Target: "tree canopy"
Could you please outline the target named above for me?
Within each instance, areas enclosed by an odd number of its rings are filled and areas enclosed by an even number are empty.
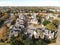
[[[51,23],[50,23],[46,25],[46,28],[53,31],[56,29],[55,25]]]
[[[0,40],[6,41],[7,38],[8,40],[8,31],[9,31],[7,26],[5,25],[3,25],[0,29]]]
[[[59,23],[57,19],[54,19],[52,23],[57,27]]]
[[[44,20],[43,23],[43,25],[46,25],[50,23],[50,21],[46,20]]]
[[[41,16],[38,14],[36,17],[39,23],[41,23]]]

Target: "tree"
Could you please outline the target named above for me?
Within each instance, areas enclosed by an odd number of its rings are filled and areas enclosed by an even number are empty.
[[[39,23],[41,23],[41,16],[38,14],[36,17]]]
[[[24,45],[30,45],[30,40],[26,39],[25,41],[24,39]]]
[[[9,18],[9,14],[8,13],[4,13],[4,17],[5,19]]]
[[[20,44],[16,38],[15,36],[14,38],[14,34],[11,38],[10,43],[12,45],[19,45]]]
[[[14,14],[13,19],[15,22],[18,17],[17,15],[16,15],[15,16]]]
[[[50,21],[46,20],[44,20],[43,23],[43,25],[46,25],[50,23]]]
[[[47,44],[44,40],[40,39],[37,41],[37,45],[47,45]]]
[[[58,27],[59,21],[56,19],[55,19],[51,22],[57,27]]]
[[[35,36],[31,37],[34,38],[32,40],[26,39],[22,39],[26,36],[23,36],[25,34],[19,33],[19,36],[17,37],[12,36],[11,39],[11,40],[10,44],[13,45],[47,45],[47,43],[46,43],[42,40],[40,39],[38,40],[33,37]],[[26,38],[27,38],[28,37],[26,37]]]
[[[29,14],[27,14],[28,17],[32,17],[31,16],[30,12]]]
[[[51,23],[50,23],[46,25],[46,28],[53,31],[56,29],[55,25]]]
[[[3,26],[4,20],[0,20],[0,28]]]
[[[0,29],[0,40],[6,41],[8,38],[8,27],[4,24]]]
[[[10,40],[10,44],[13,45],[24,45],[24,43],[20,40],[19,36],[17,37],[16,37],[13,35]],[[22,39],[22,38],[21,37],[21,39]]]

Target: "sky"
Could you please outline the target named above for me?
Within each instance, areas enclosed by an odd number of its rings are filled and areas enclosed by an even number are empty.
[[[0,0],[0,6],[56,6],[60,7],[60,0]]]

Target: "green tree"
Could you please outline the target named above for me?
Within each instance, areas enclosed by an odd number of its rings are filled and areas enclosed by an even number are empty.
[[[4,20],[0,20],[0,28],[3,26]]]
[[[24,45],[24,43],[17,38],[13,36],[11,38],[10,44],[13,45]]]
[[[24,45],[30,45],[30,40],[26,39],[25,41],[24,39]]]
[[[36,17],[40,25],[41,21],[41,16],[38,14]]]
[[[43,25],[46,25],[50,23],[50,21],[46,20],[44,20]]]
[[[15,40],[16,42],[16,39],[13,35],[10,40],[10,44],[12,45],[16,45]]]
[[[44,40],[40,39],[37,41],[37,45],[47,45],[47,44]]]

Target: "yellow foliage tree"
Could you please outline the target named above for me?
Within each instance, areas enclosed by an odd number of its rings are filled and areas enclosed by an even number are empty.
[[[54,24],[50,23],[46,25],[46,28],[53,31],[57,29],[56,28]]]
[[[58,23],[60,22],[56,19],[54,19],[52,23],[56,25],[60,24]]]

